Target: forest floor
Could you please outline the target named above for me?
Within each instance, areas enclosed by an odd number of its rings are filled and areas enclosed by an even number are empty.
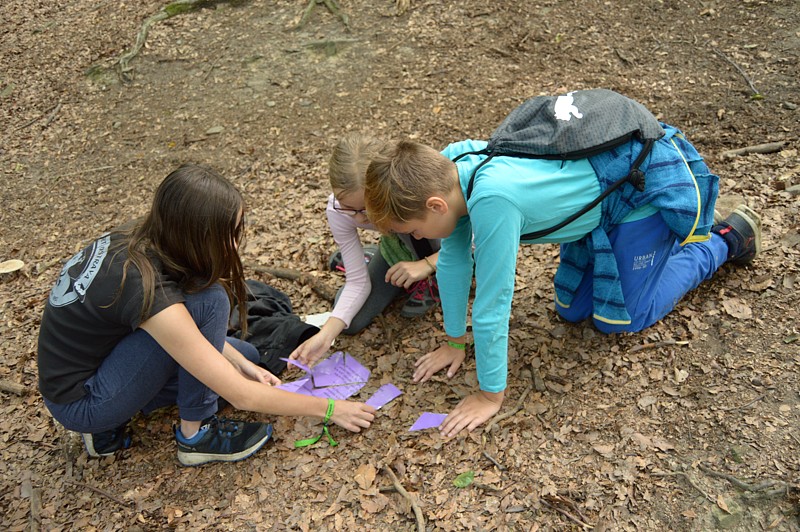
[[[0,527],[4,530],[267,530],[414,530],[421,518],[427,530],[798,530],[800,467],[800,207],[798,162],[800,14],[795,0],[686,1],[568,0],[339,1],[348,25],[320,3],[298,29],[306,0],[221,1],[155,24],[122,83],[112,64],[131,46],[142,23],[164,5],[163,0],[107,1],[4,0],[0,5],[0,260],[21,259],[22,270],[0,276],[0,380],[8,389],[0,392]],[[442,340],[440,310],[412,322],[399,317],[399,302],[363,333],[336,342],[372,370],[372,378],[356,398],[366,398],[382,383],[393,382],[405,393],[381,410],[372,427],[357,435],[334,429],[339,445],[293,449],[293,442],[319,429],[312,420],[243,414],[275,423],[275,441],[244,462],[183,469],[177,462],[171,429],[175,411],[133,419],[133,447],[107,459],[90,460],[48,414],[37,391],[36,338],[43,305],[62,263],[90,239],[145,212],[156,185],[181,162],[204,162],[217,168],[247,194],[249,230],[244,256],[248,264],[295,269],[334,289],[344,280],[325,266],[335,246],[326,224],[327,160],[334,143],[345,131],[362,130],[387,138],[408,137],[440,147],[463,138],[485,138],[513,107],[528,97],[596,87],[614,89],[645,104],[662,120],[682,128],[720,178],[723,212],[743,201],[763,215],[764,253],[748,267],[726,267],[686,297],[666,319],[642,333],[604,336],[587,323],[567,324],[554,313],[552,279],[559,258],[556,246],[524,246],[520,252],[510,338],[510,379],[502,421],[447,441],[435,431],[407,431],[421,411],[446,412],[476,385],[474,361],[454,379],[412,384],[413,362]],[[248,274],[288,293],[298,314],[328,311],[331,304],[306,284],[271,277],[250,267]],[[725,151],[777,142],[777,149],[728,157]],[[474,483],[460,489],[453,484],[458,474],[473,471]],[[408,495],[394,487],[389,468]]]

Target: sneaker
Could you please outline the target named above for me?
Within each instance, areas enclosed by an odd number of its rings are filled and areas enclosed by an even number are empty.
[[[127,421],[126,423],[112,430],[96,433],[81,433],[82,440],[89,456],[96,458],[110,456],[114,454],[117,450],[130,448],[131,442],[131,437],[127,430]]]
[[[722,236],[728,246],[728,261],[740,265],[750,263],[761,251],[761,218],[752,210],[742,203],[726,218],[712,228],[712,232]]]
[[[272,425],[267,423],[237,421],[224,418],[219,418],[215,415],[203,421],[197,434],[191,438],[185,438],[178,427],[175,428],[175,435],[178,448],[177,456],[180,463],[186,466],[194,466],[217,461],[223,461],[230,462],[245,459],[253,454],[266,444],[272,434]]]
[[[339,271],[343,273],[345,272],[342,258],[341,251],[336,251],[329,259],[328,264],[330,271]],[[369,264],[372,259],[379,251],[379,246],[372,244],[370,244],[363,247],[365,263]]]
[[[411,318],[424,315],[429,309],[433,307],[439,302],[438,287],[436,279],[432,277],[417,282],[408,290],[409,296],[401,311],[401,316]]]

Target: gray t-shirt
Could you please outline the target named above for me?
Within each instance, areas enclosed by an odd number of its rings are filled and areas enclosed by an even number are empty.
[[[128,255],[124,243],[118,233],[101,237],[72,257],[64,266],[46,304],[40,328],[38,346],[39,389],[43,396],[54,403],[66,404],[85,396],[84,382],[94,374],[103,361],[121,340],[138,328],[142,320],[143,286],[139,270],[133,265],[128,268],[124,286],[120,292],[123,275],[123,265]],[[151,259],[157,272],[154,300],[149,316],[153,316],[167,307],[184,301],[184,295],[175,281],[169,279],[158,260]]]

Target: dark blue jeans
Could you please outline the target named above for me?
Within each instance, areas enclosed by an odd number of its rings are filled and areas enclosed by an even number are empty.
[[[184,369],[144,330],[138,329],[120,341],[91,378],[85,382],[86,396],[71,403],[61,405],[45,400],[46,405],[54,417],[68,429],[78,432],[96,433],[113,429],[123,424],[140,411],[146,414],[165,406],[177,405],[181,420],[200,421],[216,413],[218,395]],[[215,285],[200,293],[185,295],[185,306],[204,337],[220,352],[226,341],[253,362],[258,363],[259,353],[251,344],[234,338],[226,337],[230,308],[226,293],[220,285]]]
[[[640,220],[618,225],[608,234],[617,263],[627,310],[632,319],[632,323],[623,325],[610,324],[593,318],[594,325],[604,333],[635,332],[647,328],[667,315],[685,294],[712,276],[727,258],[728,246],[720,236],[712,233],[709,241],[680,245],[659,213]],[[561,316],[571,322],[579,322],[592,316],[593,277],[590,268],[584,277],[569,308],[564,308],[556,304],[556,309]]]

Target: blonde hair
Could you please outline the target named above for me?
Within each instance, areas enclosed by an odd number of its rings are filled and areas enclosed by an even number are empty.
[[[365,202],[369,219],[381,232],[389,232],[392,223],[403,223],[424,217],[428,198],[438,195],[448,195],[458,184],[458,179],[453,178],[453,163],[433,148],[411,141],[387,142],[379,153],[375,155],[366,172],[365,193]]]
[[[332,152],[329,162],[329,178],[332,189],[341,191],[348,194],[363,189],[365,180],[365,172],[373,156],[379,152],[384,142],[377,138],[359,133],[350,133],[341,138]]]

